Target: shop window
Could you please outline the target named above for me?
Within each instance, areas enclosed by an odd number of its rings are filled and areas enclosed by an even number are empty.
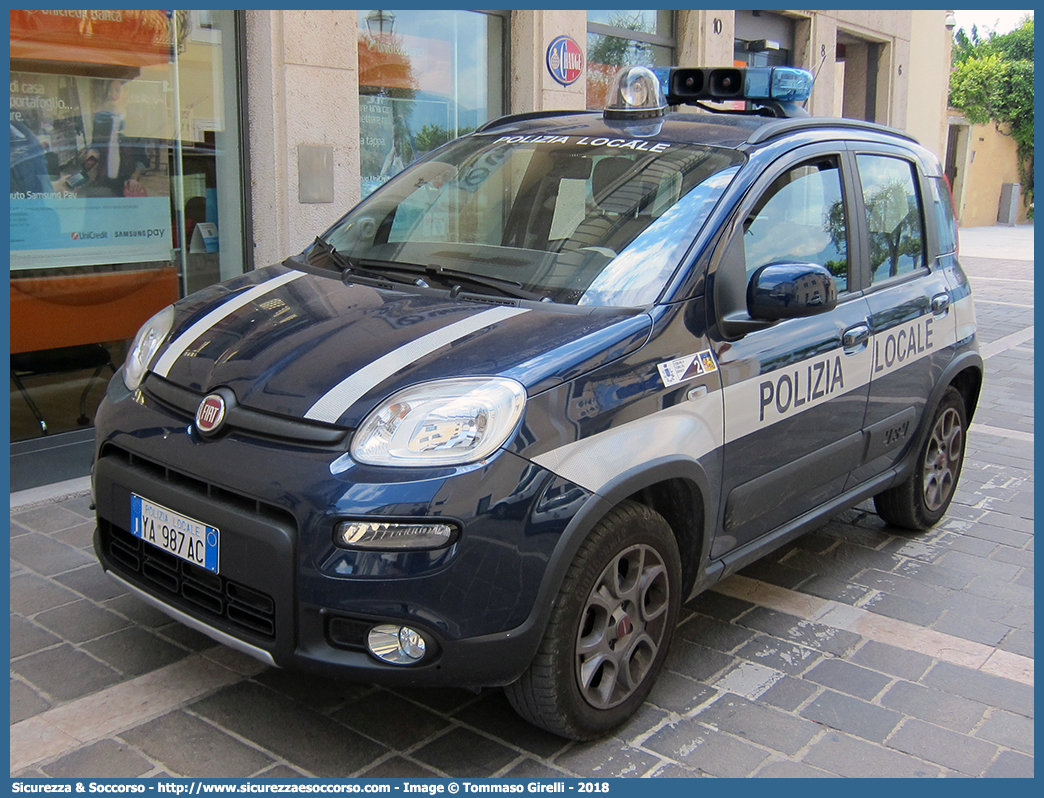
[[[111,374],[123,362],[127,343],[146,319],[183,295],[244,271],[243,221],[235,15],[233,11],[53,11],[11,11],[11,187],[10,191],[11,439],[18,441],[88,426]]]
[[[504,84],[508,12],[358,10],[360,137],[362,195],[366,196],[406,166],[450,140],[473,131],[484,122],[506,113]]]
[[[652,66],[675,66],[675,28],[674,11],[604,10],[600,11],[588,11],[587,62],[587,108],[604,109],[608,92],[617,73],[622,67],[635,65]]]

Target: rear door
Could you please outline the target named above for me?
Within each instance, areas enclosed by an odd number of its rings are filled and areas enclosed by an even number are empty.
[[[939,248],[930,242],[924,199],[929,189],[915,161],[895,149],[864,144],[854,151],[855,175],[863,208],[857,220],[863,237],[861,271],[868,287],[865,295],[870,311],[872,369],[866,419],[867,449],[865,463],[852,473],[852,486],[882,472],[901,458],[915,435],[927,400],[952,355],[955,331],[951,294],[942,265],[928,255]]]

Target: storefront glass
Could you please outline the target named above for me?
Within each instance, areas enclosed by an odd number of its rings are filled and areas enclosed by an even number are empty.
[[[604,109],[608,92],[616,75],[622,67],[635,65],[652,66],[674,66],[674,12],[649,10],[605,10],[601,11],[588,11],[587,64],[587,108]]]
[[[187,293],[240,272],[244,269],[242,192],[235,17],[232,11],[11,11],[11,64],[10,87],[11,439],[16,442],[88,427],[107,381],[124,359],[126,343],[149,316]]]
[[[504,55],[506,51],[507,19],[497,14],[466,11],[409,11],[362,10],[358,11],[360,99],[360,136],[362,195],[366,196],[406,166],[447,141],[470,132],[485,121],[505,113],[504,80]]]

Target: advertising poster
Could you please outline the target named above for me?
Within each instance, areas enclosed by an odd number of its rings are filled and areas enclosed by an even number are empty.
[[[447,132],[451,124],[449,103],[432,100],[405,99],[379,95],[361,95],[360,100],[360,138],[362,162],[362,196],[366,196],[400,171],[435,147],[449,140]]]
[[[12,269],[21,269],[170,260],[172,243],[169,176],[165,152],[170,135],[167,106],[168,82],[14,72],[10,76],[10,244]]]

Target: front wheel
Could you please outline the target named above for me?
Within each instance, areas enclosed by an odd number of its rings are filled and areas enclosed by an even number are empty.
[[[932,422],[931,430],[918,458],[916,470],[906,481],[875,496],[874,501],[877,512],[888,523],[918,531],[928,529],[940,520],[946,511],[953,497],[959,478],[963,462],[967,424],[965,406],[961,394],[951,386],[947,390]]]
[[[647,696],[664,661],[676,622],[680,603],[681,570],[677,542],[664,518],[643,505],[626,501],[608,513],[585,540],[569,568],[535,659],[519,680],[505,689],[508,699],[518,713],[532,723],[567,738],[582,740],[597,738],[621,724],[635,712]]]

